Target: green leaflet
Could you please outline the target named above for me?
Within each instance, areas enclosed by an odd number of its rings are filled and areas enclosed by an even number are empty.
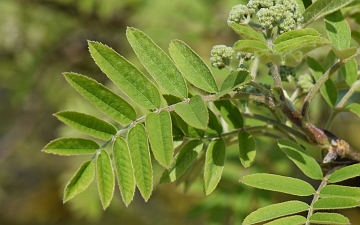
[[[353,208],[359,206],[359,201],[355,199],[349,198],[333,197],[329,197],[327,198],[319,199],[319,200],[315,202],[313,206],[315,208],[313,209],[319,210],[332,209],[330,210],[338,209]]]
[[[290,40],[296,38],[307,36],[319,37],[321,34],[317,31],[314,29],[310,28],[306,28],[304,29],[294,30],[286,32],[280,35],[274,40],[273,44],[278,44],[282,42]]]
[[[115,135],[117,131],[115,127],[109,123],[99,119],[93,116],[77,112],[71,111],[63,111],[54,114],[58,119],[71,127],[76,129],[84,133],[100,139],[107,140],[111,139],[113,135]]]
[[[358,67],[356,62],[355,59],[352,59],[342,67],[340,69],[340,73],[344,78],[347,84],[350,86],[357,80],[358,76]]]
[[[170,54],[176,65],[181,72],[190,83],[199,88],[208,92],[213,93],[218,92],[218,88],[212,73],[209,68],[205,63],[188,45],[183,42],[179,40],[174,40],[170,42],[169,50]]]
[[[165,170],[162,175],[160,179],[160,183],[163,183],[172,182],[176,180],[184,173],[197,157],[203,146],[203,143],[199,140],[191,140],[183,146],[179,152],[174,158],[169,169]]]
[[[132,121],[136,120],[137,116],[135,111],[133,107],[123,99],[98,82],[92,79],[82,75],[73,73],[64,73],[64,75],[69,84],[77,90],[81,95],[107,115],[119,123],[126,124]]]
[[[187,103],[177,104],[175,107],[175,112],[187,123],[191,126],[192,126],[199,129],[206,129],[209,119],[207,108],[204,102],[201,97],[201,96],[196,95],[189,99],[191,100],[186,104]]]
[[[330,43],[327,39],[315,36],[311,36],[310,35],[306,36],[302,36],[294,38],[280,42],[277,44],[275,44],[273,49],[274,51],[284,53],[282,54],[289,53],[293,53],[299,51],[303,54],[305,54],[314,49],[325,45],[330,44]]]
[[[86,161],[88,162],[84,162],[66,186],[64,192],[63,202],[65,203],[66,202],[85,190],[93,180],[95,173],[95,165],[93,161]]]
[[[301,212],[306,210],[310,207],[306,203],[299,201],[289,201],[281,203],[275,204],[274,204],[259,209],[251,213],[247,216],[243,222],[243,225],[249,225],[277,218],[283,216],[289,215]]]
[[[214,104],[219,111],[222,117],[229,126],[229,130],[237,129],[238,128],[242,128],[244,123],[242,116],[238,108],[229,100],[223,100],[219,101],[215,101]]]
[[[292,141],[284,139],[280,139],[279,141],[278,139],[278,145],[282,151],[286,154],[288,158],[292,160],[304,174],[313,179],[320,180],[323,178],[323,174],[321,168],[314,158],[311,156],[299,146],[299,145]]]
[[[222,125],[219,119],[214,113],[213,111],[208,108],[207,110],[209,114],[209,121],[207,129],[205,131],[206,134],[209,135],[217,135],[222,133],[223,129]]]
[[[96,170],[98,185],[98,190],[103,209],[106,209],[109,205],[110,204],[113,197],[115,185],[115,178],[112,166],[109,155],[108,154],[105,150],[101,150],[100,154],[97,156],[96,165]]]
[[[349,219],[342,215],[337,213],[325,213],[320,212],[313,214],[310,218],[310,222],[315,224],[338,225],[350,225],[350,223]]]
[[[351,36],[359,45],[360,41],[360,32],[353,30],[352,29]]]
[[[301,27],[305,27],[311,23],[315,20],[321,17],[336,11],[354,1],[352,0],[317,0],[307,8],[303,14],[304,20]]]
[[[42,150],[43,152],[60,155],[66,156],[75,155],[92,154],[96,152],[96,150],[100,148],[100,146],[95,142],[91,140],[79,138],[60,138],[52,141],[45,146]]]
[[[346,49],[350,47],[351,36],[351,32],[350,28],[341,11],[339,10],[325,16],[324,19],[326,27],[327,35],[330,40],[335,48],[341,50]]]
[[[156,86],[133,65],[123,57],[121,56],[111,48],[107,46],[97,42],[89,41],[89,48],[91,55],[99,67],[108,77],[111,80],[127,95],[135,102],[140,105],[148,109],[159,108],[161,101],[160,94]]]
[[[262,41],[264,43],[266,43],[266,40],[262,34],[247,26],[241,25],[234,22],[230,22],[229,25],[235,32],[246,39]]]
[[[355,199],[359,201],[360,201],[360,188],[356,187],[352,187],[337,185],[327,185],[321,190],[320,195],[321,198],[334,197],[339,197],[346,198],[346,197]]]
[[[135,178],[134,174],[134,170],[131,159],[130,152],[128,146],[126,142],[122,137],[117,137],[113,144],[113,151],[114,163],[116,170],[117,174],[117,178],[120,191],[123,201],[127,207],[133,199],[136,186]]]
[[[359,176],[360,176],[360,164],[356,164],[348,166],[347,166],[340,169],[331,174],[331,175],[328,180],[331,183],[336,183],[342,181]]]
[[[215,189],[221,178],[224,166],[226,153],[226,146],[224,140],[222,138],[218,139],[212,140],[207,149],[206,154],[205,162],[204,177],[204,191],[205,195],[208,195]]]
[[[357,48],[355,47],[351,47],[341,50],[339,50],[334,47],[332,48],[336,56],[341,60],[349,58],[355,55],[356,53],[357,55]]]
[[[248,71],[234,71],[227,77],[226,77],[221,87],[220,92],[216,95],[217,97],[218,98],[224,95],[230,91],[234,89],[244,85],[250,81],[252,80],[252,78]]]
[[[162,166],[167,167],[170,165],[172,158],[174,150],[172,135],[172,124],[170,114],[168,111],[162,111],[159,113],[149,113],[146,117],[146,123],[145,121],[148,136],[151,147],[153,153],[155,158]]]
[[[337,100],[338,95],[338,91],[334,83],[331,79],[328,79],[325,83],[320,89],[320,91],[322,95],[328,104],[329,104],[333,109],[335,105]],[[318,80],[323,74],[325,72],[321,65],[314,59],[310,57],[307,57],[307,64],[310,68],[316,80]]]
[[[189,137],[203,137],[205,133],[204,130],[195,128],[189,125],[179,116],[174,112],[171,112],[171,116],[173,125],[173,128],[176,127],[185,135]]]
[[[254,187],[267,190],[280,192],[294,195],[299,196],[307,196],[311,195],[315,193],[315,189],[308,183],[299,179],[271,174],[259,173],[257,174],[253,174],[242,177],[240,181],[245,184]]]
[[[151,40],[146,34],[139,30],[134,28],[128,28],[126,34],[129,42],[140,60],[144,66],[150,74],[156,81],[160,85],[167,91],[171,94],[178,97],[183,98],[187,98],[188,94],[188,91],[186,83],[181,73],[180,72],[166,53]]]
[[[239,40],[234,44],[233,49],[236,51],[245,52],[254,53],[261,50],[269,50],[268,46],[263,42],[262,41],[254,40]]]
[[[263,225],[301,225],[305,223],[306,222],[306,218],[302,216],[296,215],[292,216],[284,217],[283,218],[277,219]]]
[[[152,193],[153,185],[153,174],[151,161],[149,147],[145,129],[142,124],[138,123],[132,128],[130,130],[128,134],[128,144],[130,152],[132,163],[134,167],[134,170],[136,182],[141,194],[145,201],[147,201]]]
[[[346,104],[345,109],[347,109],[351,112],[352,112],[357,115],[360,116],[360,104],[355,103],[351,103],[347,105]]]
[[[245,168],[250,167],[253,163],[256,155],[255,142],[251,134],[245,131],[240,131],[238,132],[239,152],[239,157],[242,164]]]

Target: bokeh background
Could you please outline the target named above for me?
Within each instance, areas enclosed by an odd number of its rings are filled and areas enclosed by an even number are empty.
[[[241,166],[235,149],[229,150],[223,178],[217,190],[208,197],[204,198],[200,179],[196,180],[191,187],[174,184],[159,185],[155,182],[154,194],[146,204],[137,192],[133,201],[127,209],[123,204],[118,189],[109,208],[103,212],[97,192],[96,181],[86,191],[65,204],[61,203],[64,186],[87,157],[63,157],[45,154],[40,151],[49,141],[58,137],[75,136],[79,134],[61,124],[52,114],[66,109],[79,111],[102,117],[101,113],[89,104],[66,83],[62,73],[71,71],[87,75],[110,87],[114,87],[95,65],[87,49],[87,40],[99,41],[113,48],[140,68],[142,68],[126,40],[125,33],[127,26],[135,27],[145,32],[161,47],[166,50],[171,39],[181,39],[187,43],[208,62],[211,48],[216,44],[226,44],[231,46],[238,37],[225,23],[231,6],[248,1],[222,0],[150,0],[0,0],[0,224],[127,224],[131,225],[170,224],[177,225],[188,224],[240,224],[244,216],[256,208],[267,205],[272,202],[286,200],[289,196],[251,189],[241,185],[237,182],[242,175],[252,172],[264,171],[295,176],[306,179],[280,152],[276,151],[274,143],[265,138],[257,138],[258,154],[256,168],[244,170]],[[360,123],[355,116],[344,114],[335,121],[333,132],[341,137],[345,137],[359,149],[360,144],[358,139]],[[322,124],[330,114],[319,98],[312,117],[317,124]],[[155,181],[160,178],[160,168],[155,167]],[[214,71],[220,78],[225,72]],[[265,73],[263,77],[266,82],[270,80]],[[349,215],[359,211],[349,211]]]

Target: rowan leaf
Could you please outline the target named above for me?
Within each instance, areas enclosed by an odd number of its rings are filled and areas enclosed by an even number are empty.
[[[192,126],[199,129],[206,129],[208,123],[209,117],[206,105],[205,104],[201,97],[201,96],[196,95],[192,97],[188,103],[177,104],[175,107],[175,112],[187,123],[191,126]]]
[[[316,224],[337,225],[350,225],[350,223],[349,219],[342,215],[337,213],[329,213],[320,212],[313,214],[310,218],[310,222]]]
[[[100,147],[97,143],[91,140],[79,138],[60,138],[52,141],[45,146],[42,150],[44,152],[59,155],[65,156],[76,155],[90,154],[94,154]]]
[[[96,165],[96,169],[98,188],[99,193],[101,202],[104,210],[105,209],[109,206],[113,197],[115,185],[115,178],[112,166],[109,155],[108,154],[105,150],[101,150],[100,154],[97,156]]]
[[[354,165],[347,166],[340,169],[331,174],[331,175],[328,180],[331,183],[335,183],[349,179],[359,176],[360,176],[360,164],[352,164]]]
[[[264,43],[266,43],[266,40],[262,34],[256,31],[250,27],[233,22],[232,21],[229,25],[235,32],[241,36],[246,39],[262,41]]]
[[[351,35],[351,31],[349,26],[341,11],[339,10],[325,16],[324,19],[328,38],[330,39],[332,43],[335,48],[341,50],[346,49],[350,47]]]
[[[334,197],[339,197],[346,198],[346,197],[355,199],[359,201],[360,201],[360,188],[358,187],[352,187],[337,185],[327,185],[321,190],[320,195],[321,198]]]
[[[250,167],[253,163],[256,155],[255,142],[251,134],[245,131],[239,131],[238,133],[239,153],[241,163],[245,168]]]
[[[320,199],[314,203],[313,207],[317,210],[321,210],[332,209],[330,210],[339,209],[352,208],[357,207],[359,206],[359,202],[358,200],[346,197],[345,198],[339,197],[330,197],[326,198]]]
[[[214,104],[219,111],[222,117],[229,126],[229,130],[231,130],[243,127],[244,123],[242,116],[239,110],[231,101],[227,100],[223,100],[219,101],[215,101]]]
[[[302,216],[296,215],[292,216],[290,216],[277,219],[270,222],[263,224],[266,225],[302,225],[306,222],[306,218]]]

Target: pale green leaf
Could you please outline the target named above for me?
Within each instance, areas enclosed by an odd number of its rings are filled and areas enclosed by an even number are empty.
[[[240,181],[245,184],[256,188],[285,193],[300,196],[307,196],[311,195],[315,193],[315,189],[308,183],[299,179],[271,174],[259,173],[257,174],[253,174],[242,177]]]
[[[241,36],[246,39],[262,41],[264,43],[266,43],[266,40],[262,34],[256,31],[250,27],[233,22],[232,21],[229,25],[235,32]]]
[[[175,127],[179,128],[185,136],[196,138],[199,137],[203,137],[205,133],[204,130],[195,128],[189,125],[179,116],[174,112],[171,112],[171,116],[173,124],[173,128]]]
[[[199,88],[208,92],[213,93],[219,92],[218,91],[217,85],[213,76],[209,68],[205,63],[188,45],[183,42],[179,40],[173,40],[170,44],[169,50],[170,54],[176,65],[181,72],[190,83]]]
[[[302,0],[295,0],[298,5],[299,8],[298,9],[299,13],[302,14],[304,13],[305,9],[305,8],[304,4]]]
[[[347,105],[346,104],[345,109],[346,109],[355,114],[359,116],[360,116],[360,104],[356,103],[351,103]]]
[[[336,11],[327,15],[324,17],[327,34],[328,38],[330,39],[332,43],[335,48],[341,50],[346,49],[350,47],[351,35],[351,31],[349,26],[347,22],[339,9]]]
[[[328,210],[351,208],[358,207],[359,205],[359,201],[355,199],[344,197],[346,198],[338,197],[329,197],[327,198],[319,199],[319,200],[315,202],[313,206],[315,210],[323,210],[330,209]]]
[[[303,54],[305,54],[314,49],[322,46],[330,44],[330,43],[327,39],[319,37],[313,36],[307,35],[309,36],[302,36],[280,42],[277,44],[275,44],[273,49],[275,52],[279,52],[284,54],[287,53],[293,53],[299,51]]]
[[[205,131],[206,134],[209,135],[217,135],[222,133],[223,129],[222,125],[218,117],[219,116],[216,116],[214,112],[208,108],[209,117],[209,121],[207,129]]]
[[[219,111],[222,117],[229,126],[229,130],[240,128],[242,128],[244,123],[242,116],[239,110],[231,101],[227,100],[223,100],[219,101],[215,101],[214,104]]]
[[[331,79],[328,79],[325,83],[320,89],[320,91],[326,102],[333,108],[334,108],[335,104],[336,104],[338,95],[338,91],[334,83]],[[319,62],[314,59],[310,57],[307,57],[307,64],[310,68],[316,80],[317,80],[322,76],[325,71],[319,63]]]
[[[257,51],[255,54],[255,56],[259,58],[262,62],[266,63],[271,62],[273,62],[277,64],[281,64],[283,62],[282,58],[282,54],[278,52],[274,52],[273,50],[267,49],[268,50]]]
[[[352,164],[354,165],[347,166],[340,169],[331,174],[331,175],[328,180],[331,183],[335,183],[349,179],[359,176],[360,176],[360,164]]]
[[[126,124],[136,119],[137,118],[136,113],[133,107],[123,99],[98,82],[92,79],[82,75],[73,73],[63,73],[66,79],[81,95],[107,115],[120,123]]]
[[[133,165],[132,164],[130,153],[128,146],[126,142],[122,137],[117,137],[113,144],[113,151],[114,163],[117,175],[118,184],[123,201],[127,207],[133,199],[136,186],[136,184]]]
[[[95,173],[95,165],[93,161],[88,161],[84,163],[81,166],[66,186],[64,192],[63,202],[65,203],[66,202],[85,190],[86,190],[89,185],[92,181],[94,177]]]
[[[358,67],[355,59],[352,59],[342,67],[340,69],[340,73],[344,78],[347,84],[350,86],[357,80],[358,76]]]
[[[300,201],[286,201],[288,202],[279,203],[264,207],[257,210],[251,213],[247,216],[243,222],[243,225],[249,225],[265,221],[272,219],[301,212],[307,210],[308,210],[309,206],[305,203]]]
[[[245,168],[249,167],[253,164],[256,154],[255,142],[251,134],[245,131],[239,131],[238,133],[239,153],[240,160],[242,164]]]
[[[135,102],[140,105],[146,108],[150,109],[159,108],[161,101],[160,94],[156,86],[143,74],[133,65],[123,57],[121,56],[111,48],[98,42],[89,41],[89,48],[91,55],[96,63],[105,74],[128,96]]]
[[[115,135],[117,131],[115,127],[109,123],[105,121],[99,119],[93,116],[77,112],[71,111],[63,111],[54,114],[58,119],[73,128],[79,130],[79,131],[92,136],[100,139],[107,140],[111,139],[113,135]]]
[[[296,215],[292,216],[290,216],[277,219],[270,222],[263,224],[266,225],[301,225],[305,223],[306,222],[306,218],[302,216]]]
[[[234,44],[233,49],[236,51],[245,52],[254,53],[261,50],[269,50],[268,46],[263,42],[262,41],[254,40],[239,40]]]
[[[280,35],[274,40],[273,44],[278,44],[282,42],[287,41],[292,39],[306,36],[319,37],[321,34],[317,31],[314,29],[310,28],[306,28],[304,29],[294,30],[286,32]]]
[[[162,175],[160,179],[160,183],[163,183],[172,182],[178,179],[189,167],[194,161],[197,157],[203,146],[203,143],[199,140],[192,140],[185,144],[174,158],[169,169],[165,170]]]
[[[339,50],[334,47],[332,48],[336,56],[341,60],[346,59],[352,57],[356,54],[357,54],[357,48],[355,47],[351,47],[341,50]]]
[[[139,30],[134,28],[128,28],[126,33],[128,40],[139,59],[144,66],[157,83],[163,87],[167,91],[171,94],[178,97],[183,98],[187,98],[188,94],[188,91],[186,83],[182,75],[167,54],[158,46],[146,34]]]
[[[252,80],[252,78],[248,71],[234,71],[227,77],[226,77],[222,84],[220,91],[216,96],[218,98],[222,96],[232,90],[239,87],[244,85],[250,81]]]
[[[132,163],[134,168],[134,172],[137,185],[144,200],[147,201],[152,193],[153,185],[153,173],[148,142],[145,129],[142,124],[138,123],[132,128],[130,130],[128,134],[128,144],[130,152]]]
[[[96,152],[96,150],[100,148],[100,146],[95,142],[91,140],[79,138],[60,138],[52,141],[45,146],[42,150],[43,152],[60,155],[66,156],[75,155],[92,154]]]
[[[206,129],[208,123],[209,117],[206,105],[205,104],[201,97],[201,96],[196,95],[192,97],[188,103],[184,103],[178,104],[175,107],[175,112],[187,123],[191,126],[201,129]]]
[[[168,111],[162,111],[159,113],[149,113],[146,117],[146,123],[145,121],[148,136],[152,151],[156,160],[165,167],[169,166],[171,162],[174,150],[173,147],[172,130],[172,126],[170,114]]]
[[[224,166],[226,153],[226,146],[224,141],[221,137],[220,139],[216,139],[211,141],[207,149],[205,158],[204,181],[204,189],[205,195],[208,195],[215,189],[219,182],[221,178]]]
[[[334,213],[325,213],[320,212],[313,214],[310,218],[310,222],[316,224],[336,225],[350,225],[350,223],[349,219],[344,216],[340,214]]]
[[[327,185],[321,190],[320,195],[321,198],[334,197],[339,197],[346,198],[346,197],[355,199],[359,201],[360,201],[360,188],[358,187],[352,187],[337,185]]]
[[[287,156],[289,158],[293,161],[304,174],[313,179],[321,180],[323,178],[323,174],[321,168],[315,159],[311,156],[299,146],[299,145],[292,141],[285,139],[281,139],[277,141],[280,148]]]
[[[100,154],[97,156],[96,165],[96,170],[98,185],[98,190],[103,208],[104,209],[106,209],[109,205],[110,204],[113,197],[115,186],[115,178],[112,166],[109,155],[108,154],[105,150],[101,150]]]

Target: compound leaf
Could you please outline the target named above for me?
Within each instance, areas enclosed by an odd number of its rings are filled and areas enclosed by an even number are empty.
[[[256,155],[255,142],[251,134],[245,131],[240,131],[238,132],[239,152],[240,160],[242,164],[245,168],[250,167],[254,161]]]
[[[89,41],[89,48],[91,55],[99,67],[108,77],[111,80],[128,96],[135,102],[140,105],[148,109],[159,108],[161,101],[160,94],[156,86],[142,73],[133,65],[123,57],[111,48],[107,46],[97,42]]]
[[[265,224],[263,225],[301,225],[305,223],[306,222],[306,218],[302,216],[296,215],[292,216],[290,216],[277,219],[272,221]]]
[[[188,103],[184,103],[178,104],[175,107],[175,112],[187,123],[191,126],[201,129],[206,129],[209,120],[209,116],[206,105],[205,104],[201,97],[201,96],[196,95],[192,97]]]
[[[350,198],[334,197],[330,197],[326,198],[320,199],[314,203],[314,209],[318,210],[322,210],[331,209],[331,210],[338,209],[353,208],[359,206],[359,201],[355,199]]]
[[[101,151],[97,158],[96,163],[96,170],[98,185],[98,189],[103,209],[106,209],[109,205],[110,204],[113,197],[115,185],[115,178],[112,166],[109,155],[108,154],[105,150],[101,150]]]
[[[45,146],[42,151],[48,153],[66,156],[75,155],[92,154],[96,152],[96,150],[100,148],[100,146],[95,142],[91,140],[79,138],[60,138],[52,141]]]
[[[66,186],[64,192],[63,202],[65,203],[66,202],[85,190],[93,180],[95,173],[95,165],[93,161],[86,161],[88,162],[84,162]]]
[[[85,76],[79,74],[73,73],[64,73],[64,75],[69,84],[75,88],[81,95],[107,115],[120,123],[126,124],[136,119],[136,113],[133,107],[123,99],[101,84],[94,80]]]
[[[356,187],[352,187],[337,185],[327,185],[321,190],[320,195],[321,198],[334,197],[339,197],[346,198],[346,197],[355,199],[359,201],[360,201],[360,188]]]
[[[331,174],[331,175],[328,180],[331,183],[336,183],[342,181],[359,176],[360,176],[360,164],[356,164],[348,166],[347,166],[340,169]]]
[[[316,224],[337,225],[350,225],[350,223],[349,219],[342,215],[337,213],[327,213],[320,212],[313,214],[310,218],[310,222]]]

